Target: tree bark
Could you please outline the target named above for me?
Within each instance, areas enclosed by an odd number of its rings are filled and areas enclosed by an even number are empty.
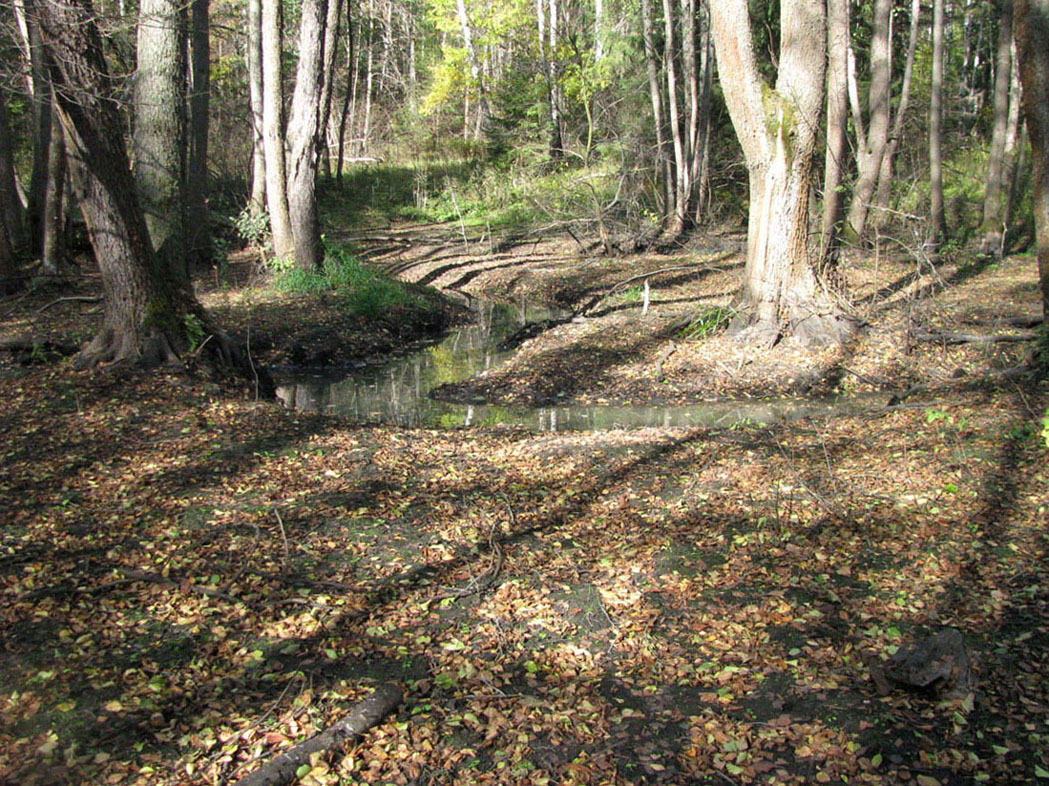
[[[456,0],[456,5],[464,46],[467,52],[473,83],[477,90],[479,113],[479,125],[482,134],[487,135],[491,128],[491,114],[479,55],[474,44],[472,28],[464,0]],[[553,18],[556,14],[555,10],[551,16],[551,24],[554,24]],[[552,6],[555,0],[550,0]]]
[[[930,95],[929,130],[930,196],[930,214],[926,245],[931,256],[937,256],[946,234],[942,174],[942,141],[944,48],[945,0],[934,0],[932,71]]]
[[[870,117],[865,138],[860,141],[857,153],[857,164],[858,174],[850,205],[848,219],[849,232],[854,240],[861,240],[864,235],[872,197],[876,187],[882,159],[888,139],[890,114],[891,70],[891,22],[892,0],[876,0],[874,8],[874,30],[870,48],[871,78],[868,101]]]
[[[1015,0],[1015,28],[1021,80],[1023,87],[1023,105],[1031,147],[1034,166],[1033,201],[1037,241],[1037,251],[1040,286],[1045,324],[1049,326],[1049,0]],[[1049,365],[1049,359],[1042,357],[1042,365]]]
[[[186,241],[188,261],[191,266],[203,267],[212,263],[214,254],[211,239],[207,181],[208,177],[208,151],[210,92],[210,37],[209,0],[192,0],[189,33],[189,62],[190,66],[188,107],[189,113],[187,166],[185,187],[187,224]]]
[[[287,189],[288,175],[285,145],[285,133],[283,99],[282,38],[282,13],[281,0],[261,0],[261,31],[263,90],[262,100],[264,145],[266,164],[266,190],[274,255],[279,259],[290,259],[294,258],[295,248],[290,217]]]
[[[252,130],[252,169],[251,192],[248,204],[249,210],[253,213],[262,213],[267,209],[266,200],[266,157],[264,139],[264,126],[262,52],[262,0],[247,0],[247,27],[246,60]]]
[[[666,82],[667,107],[673,154],[673,172],[674,210],[669,214],[665,234],[670,239],[674,239],[683,233],[687,228],[688,201],[686,196],[689,190],[687,159],[683,136],[683,132],[679,109],[679,97],[677,79],[678,52],[675,43],[674,21],[675,17],[673,0],[663,0],[664,22],[664,70]]]
[[[781,0],[781,41],[777,79],[773,89],[761,77],[755,57],[747,0],[720,0],[710,5],[712,30],[726,103],[749,169],[750,197],[746,268],[734,330],[744,339],[771,346],[781,334],[791,333],[803,344],[818,345],[843,341],[850,328],[836,307],[820,292],[808,253],[809,203],[812,163],[823,102],[826,48],[825,11],[822,0]]]
[[[995,65],[995,80],[993,96],[993,124],[983,207],[980,253],[998,255],[1002,247],[1005,211],[1003,188],[1005,165],[1005,151],[1008,134],[1013,33],[1012,28],[1012,0],[1002,0],[999,21],[999,34]]]
[[[20,6],[24,16],[24,34],[29,55],[28,62],[30,74],[33,139],[33,156],[26,210],[25,235],[21,224],[11,239],[16,251],[26,245],[27,238],[30,252],[35,253],[41,248],[44,197],[48,176],[47,165],[52,134],[51,89],[47,80],[47,70],[42,54],[39,25],[36,15],[36,6],[45,0],[22,0],[16,7]]]
[[[53,110],[52,126],[53,132],[51,136],[48,165],[48,179],[45,195],[41,262],[44,273],[50,275],[59,275],[65,263],[65,221],[66,217],[65,204],[67,169],[64,133],[56,110]]]
[[[287,132],[289,150],[287,184],[287,196],[296,264],[301,268],[313,270],[321,268],[323,256],[317,207],[316,190],[323,81],[325,26],[327,11],[327,0],[303,0],[299,37],[299,61]]]
[[[663,195],[663,226],[673,211],[673,182],[670,157],[665,138],[665,122],[662,101],[662,93],[659,81],[659,68],[654,38],[654,19],[651,0],[641,0],[643,40],[647,73],[656,139],[657,164],[662,177]]]
[[[895,155],[902,136],[909,103],[920,21],[921,13],[921,0],[911,0],[909,37],[899,102],[897,107],[888,144],[882,158],[875,201],[876,211],[873,220],[876,232],[880,230],[886,223],[888,219],[887,209],[890,204]]]
[[[823,196],[823,211],[820,256],[820,270],[826,273],[835,266],[839,246],[839,234],[844,208],[843,180],[847,140],[848,97],[847,64],[849,36],[849,0],[827,0],[828,17],[827,122]]]
[[[180,355],[192,349],[187,324],[192,321],[215,339],[207,342],[207,355],[225,365],[237,363],[236,352],[222,334],[212,330],[206,314],[189,289],[173,277],[170,268],[160,265],[152,246],[130,168],[119,111],[117,85],[108,74],[93,9],[83,0],[48,0],[40,4],[38,12],[48,71],[54,90],[78,196],[102,276],[105,312],[100,332],[78,356],[75,365],[80,368],[108,362],[148,367],[166,363],[181,364]]]
[[[0,89],[0,224],[3,224],[6,243],[12,259],[23,250],[21,241],[22,235],[23,209],[18,194],[14,163],[14,150],[5,96]]]
[[[321,171],[329,179],[332,175],[329,145],[329,131],[331,123],[331,112],[336,80],[336,59],[339,37],[341,30],[342,0],[329,0],[325,28],[323,68],[322,67],[323,90],[321,102],[322,110],[319,128],[318,143],[318,153]]]
[[[185,118],[183,97],[185,88],[184,25],[181,0],[141,0],[138,20],[137,69],[134,84],[134,125],[133,146],[135,179],[150,238],[161,264],[165,265],[175,280],[189,281],[185,241]]]

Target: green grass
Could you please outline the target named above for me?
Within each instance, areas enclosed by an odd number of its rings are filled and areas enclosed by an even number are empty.
[[[274,284],[279,291],[296,294],[320,294],[326,292],[335,292],[347,309],[365,316],[375,316],[392,307],[409,304],[415,297],[403,283],[391,278],[364,264],[343,246],[328,249],[321,271],[314,271],[293,267],[277,272]]]

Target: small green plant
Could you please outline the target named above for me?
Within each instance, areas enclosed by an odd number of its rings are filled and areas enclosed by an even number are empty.
[[[264,211],[257,211],[248,206],[243,209],[233,220],[233,224],[237,231],[248,245],[261,248],[269,243],[270,225],[268,213]]]
[[[193,313],[187,313],[184,318],[184,322],[189,343],[189,351],[194,352],[202,345],[207,334],[204,325],[198,316]]]
[[[928,409],[925,414],[927,423],[934,423],[940,421],[944,421],[948,424],[953,424],[953,418],[945,411],[938,409]]]
[[[1043,440],[1046,447],[1049,448],[1049,409],[1047,409],[1043,418],[1041,437]]]
[[[687,325],[682,329],[680,334],[683,339],[702,339],[707,338],[725,328],[731,320],[733,314],[732,310],[724,307],[715,306],[703,310]]]

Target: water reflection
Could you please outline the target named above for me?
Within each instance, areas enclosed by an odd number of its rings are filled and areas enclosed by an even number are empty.
[[[526,323],[557,317],[543,308],[484,303],[477,305],[477,322],[452,332],[441,342],[380,366],[354,370],[339,377],[303,374],[278,376],[278,395],[287,406],[300,410],[333,413],[361,423],[380,423],[411,427],[455,428],[460,427],[511,425],[546,431],[604,430],[633,427],[726,427],[741,424],[765,424],[791,422],[806,417],[829,415],[861,407],[861,403],[797,399],[720,402],[681,407],[632,406],[553,406],[521,409],[478,404],[455,404],[431,400],[426,394],[437,385],[464,380],[505,360],[513,352],[497,350],[498,343]]]

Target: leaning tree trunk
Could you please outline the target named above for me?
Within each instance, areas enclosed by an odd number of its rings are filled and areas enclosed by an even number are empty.
[[[295,260],[298,266],[307,269],[320,269],[323,259],[316,196],[316,187],[323,84],[325,25],[327,10],[327,0],[303,0],[300,26],[299,45],[299,61],[287,133],[289,146],[287,184],[287,195]]]
[[[1049,0],[1015,0],[1015,27],[1023,95],[1023,104],[1034,164],[1034,211],[1037,239],[1037,251],[1040,285],[1045,326],[1049,324]],[[1049,366],[1049,358],[1042,357],[1042,366]]]
[[[189,280],[185,242],[185,194],[183,189],[185,165],[185,124],[184,101],[185,69],[182,3],[178,0],[141,0],[139,13],[136,76],[134,82],[134,175],[150,238],[159,259],[175,280]]]
[[[746,0],[719,0],[710,6],[712,29],[721,81],[728,109],[749,169],[750,199],[745,277],[734,328],[742,338],[770,346],[782,334],[791,333],[801,342],[812,346],[843,341],[851,328],[838,309],[822,292],[813,269],[808,248],[809,204],[813,160],[823,101],[826,48],[824,3],[820,0],[781,0],[781,47],[779,69],[774,89],[766,83],[758,70]]]
[[[91,7],[83,0],[49,0],[40,4],[38,11],[50,78],[54,86],[59,115],[66,135],[71,167],[90,239],[101,271],[104,296],[104,316],[100,332],[79,355],[75,364],[81,368],[108,362],[149,367],[166,363],[180,363],[180,356],[191,348],[187,323],[195,321],[204,331],[208,329],[207,316],[189,289],[173,277],[170,268],[159,264],[152,246],[130,169],[119,110],[117,85],[107,72],[102,43]],[[220,334],[213,334],[216,340],[208,342],[208,353],[226,364],[235,360],[229,345]]]

